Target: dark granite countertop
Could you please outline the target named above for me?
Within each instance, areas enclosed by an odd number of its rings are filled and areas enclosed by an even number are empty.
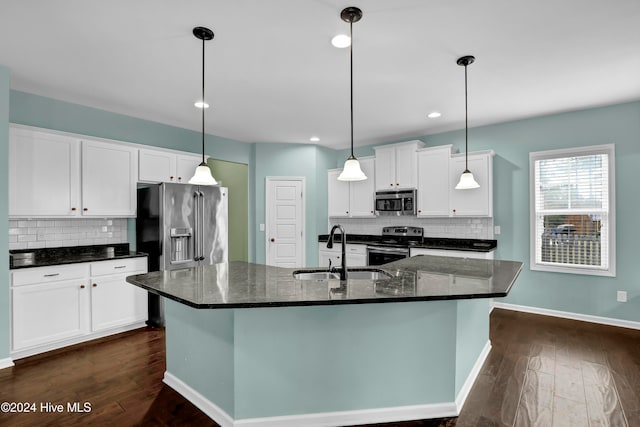
[[[115,244],[48,248],[44,248],[21,250],[10,250],[10,269],[17,269],[67,264],[130,258],[148,256],[144,253],[130,251],[128,243]]]
[[[463,250],[481,252],[489,252],[494,250],[497,246],[497,240],[485,239],[440,238],[424,237],[421,243],[413,243],[409,246],[413,248],[438,249],[453,250]],[[379,235],[372,235],[352,234],[346,233],[347,244],[372,244],[384,246],[383,237]],[[318,242],[328,242],[329,234],[318,235]],[[341,242],[341,235],[337,234],[333,236],[336,242]]]
[[[353,278],[343,281],[336,279],[312,280],[298,280],[293,277],[293,271],[313,272],[322,270],[317,268],[283,268],[240,262],[232,262],[178,270],[153,272],[126,277],[128,282],[154,293],[195,308],[207,308],[211,309],[314,305],[377,303],[503,297],[508,294],[522,268],[522,262],[421,255],[374,267],[349,269],[349,271],[361,271],[380,270],[387,273],[387,277],[378,280]]]

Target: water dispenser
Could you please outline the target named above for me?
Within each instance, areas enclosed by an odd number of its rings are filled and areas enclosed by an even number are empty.
[[[190,261],[193,259],[192,246],[191,242],[192,236],[192,228],[170,228],[171,252],[171,263],[176,263]]]

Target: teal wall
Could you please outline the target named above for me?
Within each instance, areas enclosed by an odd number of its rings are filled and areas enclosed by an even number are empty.
[[[265,263],[266,257],[266,232],[259,232],[259,224],[265,223],[265,199],[266,177],[300,176],[305,178],[305,208],[306,220],[305,229],[307,234],[305,251],[306,251],[306,266],[316,266],[318,257],[317,238],[318,234],[326,233],[328,220],[326,204],[327,190],[327,178],[326,171],[335,164],[335,151],[313,145],[305,144],[263,143],[255,145],[255,182],[255,220],[254,227],[256,238],[255,250],[257,263]]]
[[[0,180],[0,233],[4,236],[8,236],[8,151],[9,129],[10,83],[10,73],[8,68],[0,65],[0,171],[2,171],[2,177]],[[0,360],[9,357],[10,345],[10,297],[9,274],[9,261],[8,256],[0,256]],[[8,254],[8,238],[0,239],[0,254]]]

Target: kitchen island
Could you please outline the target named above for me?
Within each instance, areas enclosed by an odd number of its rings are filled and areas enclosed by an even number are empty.
[[[191,401],[221,425],[291,426],[346,425],[451,416],[457,415],[490,348],[489,335],[490,298],[507,295],[522,267],[521,262],[426,256],[416,256],[381,266],[376,277],[365,278],[369,273],[354,273],[346,282],[335,279],[301,280],[294,278],[294,270],[240,262],[233,262],[189,269],[157,272],[127,277],[128,282],[165,297],[167,368],[164,381]],[[311,272],[318,270],[309,268],[298,271]]]

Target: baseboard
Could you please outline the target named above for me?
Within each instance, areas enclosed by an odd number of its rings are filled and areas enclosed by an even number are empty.
[[[499,308],[508,310],[517,311],[556,317],[595,323],[605,325],[640,330],[640,322],[611,318],[575,313],[527,306],[497,302],[493,301],[492,308]]]
[[[456,410],[456,415],[458,415],[462,409],[471,389],[477,378],[483,365],[491,350],[491,343],[488,339],[465,381],[455,400]]]
[[[21,350],[11,351],[10,354],[14,361],[16,360],[69,346],[86,342],[96,339],[101,338],[136,329],[142,328],[146,326],[145,322],[141,321],[133,324],[122,326],[99,332],[80,336],[74,338],[66,339],[52,343],[36,346]]]
[[[14,366],[14,364],[12,358],[9,357],[9,358],[0,359],[0,369],[2,369]]]
[[[209,400],[178,378],[169,372],[165,370],[163,382],[180,394],[201,410],[208,416],[222,427],[234,427],[234,421],[232,417],[228,415],[225,411]]]

